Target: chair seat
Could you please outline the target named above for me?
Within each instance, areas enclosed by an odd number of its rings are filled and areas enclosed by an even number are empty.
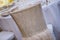
[[[7,32],[4,31],[0,32],[0,40],[12,40],[14,37],[14,33],[10,32]]]

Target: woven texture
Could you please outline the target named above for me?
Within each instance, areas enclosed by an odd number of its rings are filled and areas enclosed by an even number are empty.
[[[39,3],[38,5],[36,5],[30,8],[22,10],[23,11],[19,11],[11,14],[12,17],[16,23],[20,30],[22,34],[23,38],[23,40],[52,40],[52,38],[50,32],[47,30],[46,23],[45,23],[42,11],[41,6]]]
[[[49,32],[47,28],[46,30],[45,30],[42,32],[32,36],[31,37],[23,38],[23,40],[54,40],[50,32],[50,30]]]

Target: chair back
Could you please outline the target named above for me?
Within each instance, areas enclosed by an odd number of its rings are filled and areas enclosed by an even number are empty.
[[[22,10],[15,12],[11,13],[11,15],[14,20],[18,26],[20,30],[22,33],[23,37],[31,37],[31,36],[41,32],[45,30],[47,28],[46,25],[43,15],[41,7],[41,5],[39,4],[32,6],[23,10]]]

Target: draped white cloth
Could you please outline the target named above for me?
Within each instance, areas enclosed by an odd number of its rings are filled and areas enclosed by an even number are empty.
[[[59,33],[60,35],[60,2],[59,4],[60,1],[57,1],[49,5],[43,7],[44,16],[47,24],[52,24],[54,27],[54,32],[57,38],[57,40],[60,40],[59,36],[60,38]]]
[[[54,3],[49,5],[45,7],[43,7],[43,10],[46,21],[47,24],[51,23],[52,24],[54,25],[52,26],[56,26],[60,32],[59,27],[60,27],[59,22],[60,24],[60,14],[59,10],[60,12],[59,8],[60,4],[57,2]]]

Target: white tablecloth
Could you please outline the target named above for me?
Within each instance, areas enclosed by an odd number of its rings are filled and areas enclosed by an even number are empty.
[[[14,37],[14,33],[10,32],[7,32],[4,31],[0,32],[0,40],[12,40]]]
[[[57,40],[60,40],[60,1],[57,1],[47,6],[44,6],[43,9],[44,14],[45,18],[47,24],[52,24],[53,26],[55,37],[56,35]]]

